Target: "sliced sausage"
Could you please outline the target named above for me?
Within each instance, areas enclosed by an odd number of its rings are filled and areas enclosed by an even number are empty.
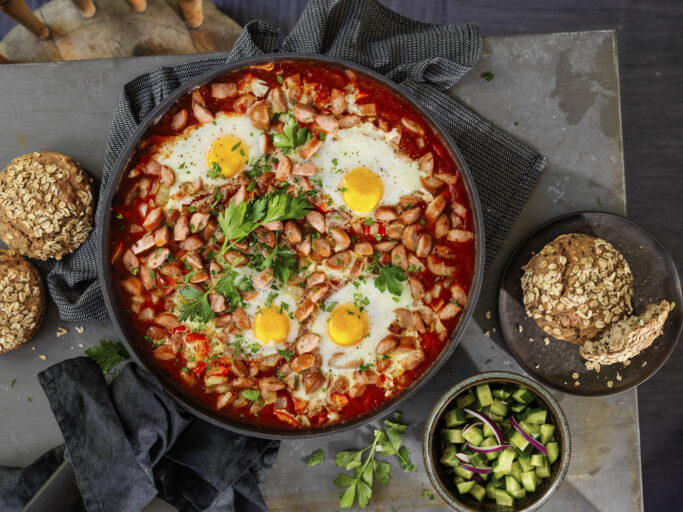
[[[399,216],[398,221],[405,225],[409,225],[413,224],[418,221],[422,213],[420,207],[414,207],[404,212]]]
[[[298,354],[302,354],[311,352],[316,349],[321,339],[320,335],[311,332],[307,332],[298,338],[295,343],[295,349]]]
[[[233,98],[237,93],[237,85],[233,82],[228,82],[224,83],[213,83],[211,86],[211,94],[213,98],[220,99]]]
[[[419,225],[411,224],[405,228],[402,238],[402,242],[406,249],[411,251],[415,251],[419,242],[420,236],[419,232],[420,230]]]
[[[425,257],[429,255],[431,251],[432,247],[432,240],[431,236],[427,233],[423,233],[420,238],[415,252],[418,257]]]
[[[298,176],[305,176],[309,177],[315,175],[317,171],[316,165],[312,162],[304,162],[302,163],[298,163],[293,165],[291,173]]]
[[[131,248],[132,252],[137,255],[142,253],[146,251],[155,246],[154,239],[154,234],[147,234],[134,243]]]
[[[190,233],[190,222],[188,216],[183,215],[178,218],[174,227],[173,233],[173,237],[174,241],[182,241],[186,239]]]
[[[405,271],[408,269],[408,259],[406,251],[404,247],[400,244],[395,246],[391,253],[391,260],[392,264],[399,266]]]
[[[171,251],[166,248],[159,248],[152,252],[146,259],[146,263],[150,268],[155,269],[163,265],[166,260],[171,255]]]
[[[139,269],[140,265],[140,262],[138,258],[131,249],[127,249],[124,253],[122,259],[124,265],[128,271],[133,271],[133,269]]]
[[[306,215],[306,219],[311,225],[315,229],[320,233],[324,233],[326,229],[326,222],[324,216],[319,211],[313,210]]]
[[[195,102],[192,105],[193,112],[197,120],[202,124],[212,122],[216,119],[215,118],[212,113],[208,111],[205,107],[200,104]]]
[[[360,116],[354,115],[344,115],[339,120],[339,128],[342,129],[350,128],[359,124],[361,120]]]
[[[319,114],[315,118],[316,124],[324,131],[328,133],[337,130],[339,126],[339,121],[334,117],[329,115]]]
[[[356,242],[353,249],[355,253],[361,256],[371,256],[374,251],[372,245],[368,242]]]
[[[335,251],[339,252],[344,250],[348,248],[351,242],[349,235],[345,231],[337,227],[333,227],[329,229],[330,235],[335,242]]]
[[[298,122],[303,123],[312,123],[315,119],[317,112],[315,108],[307,104],[297,103],[294,107],[292,112],[294,117]]]
[[[470,231],[459,229],[453,229],[448,232],[447,239],[453,242],[465,242],[471,240],[473,237],[473,233]]]
[[[174,131],[178,131],[185,127],[188,119],[188,113],[186,109],[182,109],[176,113],[172,118],[171,123],[171,127]]]
[[[340,89],[333,88],[331,92],[330,98],[331,110],[332,114],[336,116],[341,116],[346,109],[347,105],[345,95]]]
[[[299,154],[302,159],[306,160],[312,157],[317,151],[321,145],[322,141],[318,135],[316,135],[299,148]]]
[[[270,129],[271,123],[268,111],[267,105],[262,100],[253,104],[249,110],[249,117],[252,124],[256,129],[265,131]]]
[[[443,195],[439,195],[435,197],[425,210],[425,215],[428,219],[432,221],[436,221],[443,211],[447,203],[447,198]]]
[[[425,294],[425,290],[424,286],[420,280],[416,277],[411,275],[409,279],[409,284],[411,291],[412,297],[416,300],[421,300]]]
[[[446,320],[454,318],[463,308],[456,304],[455,303],[449,302],[438,312],[438,316],[440,320]]]

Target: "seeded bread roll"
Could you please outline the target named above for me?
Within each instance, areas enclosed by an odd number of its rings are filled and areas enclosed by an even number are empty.
[[[72,252],[86,240],[93,227],[93,201],[91,179],[71,157],[51,152],[42,152],[21,156],[12,161],[0,174],[0,237],[10,248],[23,255],[43,260],[50,258],[61,259],[64,255]]]
[[[44,289],[41,277],[36,268],[27,260],[7,250],[0,250],[0,354],[20,346],[32,338],[38,330],[43,319],[45,308],[45,298]]]
[[[523,267],[524,273],[521,280],[524,304],[527,312],[546,333],[557,339],[579,344],[598,338],[607,328],[632,312],[633,278],[627,262],[613,246],[604,240],[584,234],[566,234],[558,237],[548,244]]]
[[[650,304],[641,315],[633,316],[622,320],[613,325],[599,340],[586,342],[580,349],[581,356],[590,361],[596,362],[602,365],[607,365],[627,361],[632,358],[651,345],[656,338],[662,333],[663,326],[670,312],[675,305],[664,300],[657,304]]]

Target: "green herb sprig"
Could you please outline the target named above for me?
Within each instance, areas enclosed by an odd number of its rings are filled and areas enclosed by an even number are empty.
[[[403,287],[402,283],[406,281],[408,277],[401,267],[394,265],[388,265],[383,267],[378,268],[379,275],[374,279],[375,286],[379,291],[383,292],[388,290],[392,295],[399,296],[403,293]]]
[[[284,154],[288,153],[292,151],[297,147],[305,143],[309,136],[309,133],[306,127],[300,127],[298,123],[290,113],[284,123],[283,130],[281,133],[275,133],[273,136],[273,145],[281,149]]]
[[[99,345],[95,345],[85,350],[85,354],[96,362],[101,368],[105,375],[109,374],[117,365],[131,357],[124,346],[120,341],[114,341],[106,339],[101,339]]]

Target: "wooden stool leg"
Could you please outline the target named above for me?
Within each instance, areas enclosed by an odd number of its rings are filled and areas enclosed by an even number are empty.
[[[92,1],[93,0],[71,0],[76,6],[80,12],[85,18],[89,18],[93,16],[96,12],[96,8]]]
[[[147,6],[147,0],[128,0],[132,7],[134,11],[138,12],[142,12],[146,10]]]
[[[181,8],[187,25],[191,28],[197,28],[203,24],[203,9],[202,0],[179,0],[179,4]]]
[[[40,39],[46,39],[50,33],[49,28],[38,19],[33,13],[24,0],[10,0],[6,3],[0,3],[0,10],[26,28]]]

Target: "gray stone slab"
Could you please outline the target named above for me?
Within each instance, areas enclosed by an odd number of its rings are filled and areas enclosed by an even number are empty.
[[[441,372],[401,408],[409,428],[407,442],[418,471],[404,474],[395,463],[390,486],[375,485],[375,498],[367,510],[443,510],[448,507],[438,498],[429,503],[422,498],[422,490],[431,488],[422,466],[420,443],[425,416],[439,395],[463,377],[492,368],[522,372],[498,334],[495,305],[498,279],[504,261],[523,235],[545,220],[570,211],[596,209],[625,214],[625,197],[615,33],[608,31],[490,38],[485,40],[484,54],[478,68],[453,89],[452,94],[548,157],[549,164],[495,263],[489,268],[475,316],[458,348]],[[0,162],[5,163],[18,154],[35,150],[57,150],[74,155],[93,175],[99,175],[110,116],[120,85],[137,74],[157,66],[188,60],[187,55],[115,60],[0,67]],[[554,392],[570,422],[573,445],[571,464],[567,479],[545,511],[639,511],[643,509],[636,391],[632,390],[611,397],[587,399]],[[0,464],[24,465],[62,439],[34,375],[56,361],[82,354],[84,348],[107,336],[115,336],[111,327],[84,323],[84,334],[77,333],[75,324],[59,323],[52,305],[40,334],[30,345],[0,357]],[[352,431],[320,439],[284,442],[278,460],[262,487],[271,511],[314,511],[336,509],[339,490],[330,483],[338,471],[333,462],[336,451],[363,446],[372,436],[373,424]],[[311,469],[304,464],[305,458],[318,448],[324,448],[327,461]],[[65,325],[70,333],[56,339],[56,325]],[[479,77],[484,70],[497,75],[489,83]],[[145,510],[169,510],[168,506],[157,502]],[[11,378],[18,380],[10,390]]]

